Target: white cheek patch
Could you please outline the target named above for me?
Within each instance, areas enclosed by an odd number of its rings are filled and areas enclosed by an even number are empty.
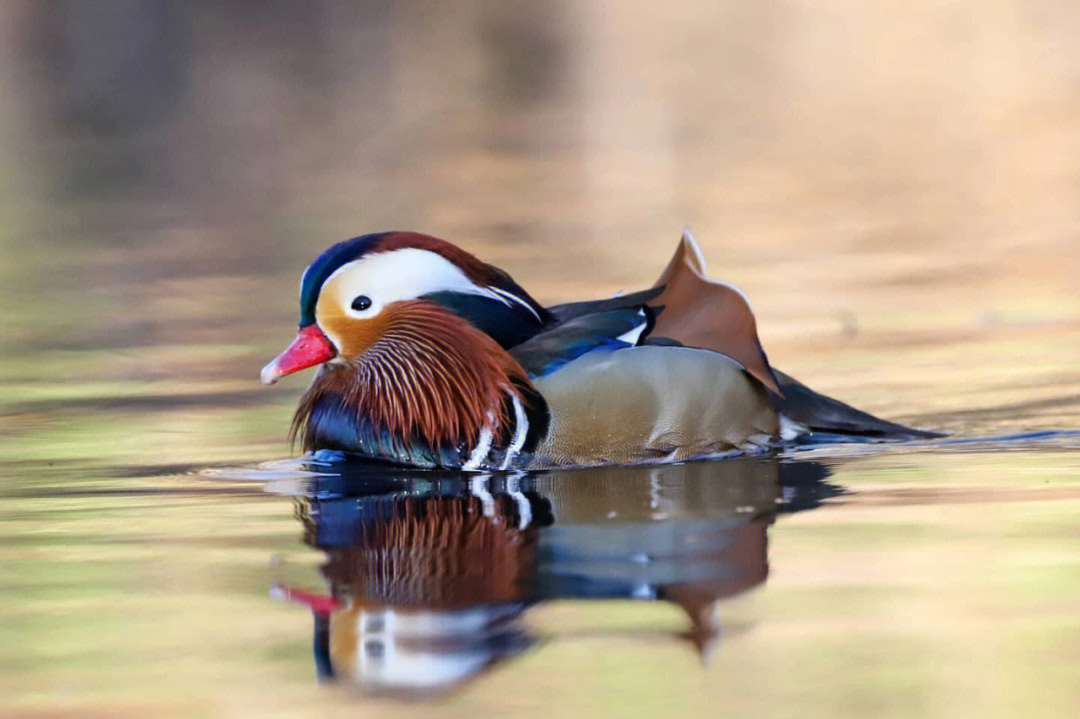
[[[345,313],[358,319],[368,319],[375,316],[386,306],[395,302],[413,299],[436,292],[449,291],[488,297],[507,304],[511,303],[508,297],[520,303],[520,299],[508,293],[477,285],[456,265],[437,253],[417,248],[404,248],[375,254],[342,265],[324,281],[323,291],[328,292]],[[367,309],[359,312],[351,308],[352,302],[360,295],[368,296],[373,304]]]

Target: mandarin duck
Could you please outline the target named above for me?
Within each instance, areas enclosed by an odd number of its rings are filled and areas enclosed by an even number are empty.
[[[363,235],[332,246],[310,264],[301,277],[299,333],[293,343],[262,370],[262,382],[270,384],[287,375],[319,364],[319,370],[296,410],[291,433],[309,451],[327,449],[413,467],[497,470],[681,461],[757,450],[813,432],[888,439],[911,439],[936,435],[882,420],[816,392],[770,366],[759,340],[754,315],[739,289],[707,277],[702,251],[687,230],[669,264],[651,289],[610,298],[543,307],[506,273],[446,241],[409,231]]]

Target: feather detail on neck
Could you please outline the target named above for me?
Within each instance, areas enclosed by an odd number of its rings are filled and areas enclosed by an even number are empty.
[[[347,415],[379,427],[402,441],[422,440],[431,448],[474,446],[484,428],[500,437],[510,424],[508,398],[522,399],[522,389],[533,390],[523,368],[489,336],[435,303],[417,299],[389,306],[383,331],[359,357],[323,366],[301,401],[293,420],[292,437],[302,436],[304,450],[318,449],[311,417],[319,402],[330,397],[341,403]]]

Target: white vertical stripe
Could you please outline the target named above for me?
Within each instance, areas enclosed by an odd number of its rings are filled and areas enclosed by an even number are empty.
[[[485,517],[493,517],[495,514],[495,500],[488,487],[488,483],[490,478],[490,474],[485,474],[474,477],[470,481],[470,493],[478,498],[481,502],[482,512]]]
[[[471,453],[469,459],[462,466],[462,470],[474,470],[479,469],[490,450],[493,438],[493,434],[490,428],[485,426],[481,431],[478,443]]]
[[[529,423],[522,404],[520,398],[512,394],[512,400],[515,418],[515,429],[511,442],[506,451],[506,455],[499,469],[507,469],[515,456],[519,453],[525,442],[529,427]]]
[[[518,506],[519,516],[518,528],[522,530],[526,529],[532,522],[533,517],[531,504],[529,500],[521,489],[520,484],[521,479],[525,476],[525,473],[518,471],[508,475],[505,481],[505,485],[507,493],[515,502]]]

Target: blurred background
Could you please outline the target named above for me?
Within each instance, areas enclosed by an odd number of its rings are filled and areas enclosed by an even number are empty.
[[[41,498],[137,476],[288,456],[287,428],[303,379],[261,388],[257,370],[294,336],[297,280],[308,261],[332,242],[376,230],[413,229],[448,239],[509,271],[542,302],[583,299],[651,285],[688,224],[706,251],[710,272],[746,290],[772,363],[816,388],[888,418],[973,437],[1080,425],[1080,5],[1049,0],[603,2],[476,0],[457,2],[167,2],[159,0],[9,2],[0,3],[0,425],[9,503],[22,518],[3,532],[52,536],[59,509]],[[231,556],[238,583],[260,598],[267,586],[257,536],[293,546],[292,519],[248,501],[211,510],[197,497],[181,535],[217,536],[226,517],[259,549]],[[42,588],[26,589],[20,576],[70,577],[91,536],[118,531],[112,504],[69,499],[68,510],[93,521],[59,553],[72,565],[44,565],[38,544],[13,558],[5,586],[24,600],[7,618],[33,616]],[[58,688],[40,669],[62,653],[73,627],[12,620],[6,627],[7,664],[28,705]],[[63,684],[75,700],[115,701],[111,681],[85,679],[88,664],[74,664]],[[202,561],[189,558],[186,572],[159,578],[161,587],[199,586],[199,601],[222,602]],[[176,518],[175,507],[156,506],[134,536],[147,542]],[[253,622],[242,637],[223,619],[204,633],[242,643],[260,636]],[[1036,683],[1003,697],[1002,707],[1022,707],[1046,688]],[[170,669],[195,682],[206,678],[187,664]],[[282,629],[285,658],[304,653]],[[309,686],[300,680],[288,690],[299,703]],[[123,582],[92,601],[117,601]],[[840,703],[821,702],[822,713],[836,717]],[[190,604],[188,622],[211,621]],[[190,478],[169,480],[175,486],[205,487]],[[121,554],[115,566],[129,572],[131,555]],[[277,622],[285,610],[259,609]],[[92,632],[83,645],[106,641]]]
[[[448,239],[505,268],[542,300],[561,301],[649,285],[688,224],[704,246],[713,274],[740,285],[754,302],[764,343],[775,365],[881,413],[946,429],[971,426],[957,412],[1055,400],[1080,388],[1080,45],[1080,12],[1069,3],[1021,1],[695,3],[460,2],[452,7],[420,2],[191,3],[119,0],[112,2],[8,2],[0,10],[0,225],[5,365],[23,359],[41,368],[42,350],[95,351],[66,371],[66,383],[168,381],[159,393],[204,391],[227,379],[229,392],[278,397],[251,384],[257,370],[290,337],[297,276],[314,255],[333,241],[380,229],[416,229]],[[286,419],[266,427],[279,438]]]
[[[118,357],[103,378],[248,379],[289,335],[296,277],[315,254],[333,241],[380,229],[416,229],[449,239],[506,268],[543,300],[557,301],[646,286],[662,267],[684,225],[693,227],[716,274],[745,288],[773,363],[898,417],[949,425],[946,411],[1053,398],[1064,379],[1075,394],[1080,353],[1080,201],[1080,12],[1068,4],[1041,2],[753,3],[462,2],[449,9],[433,3],[185,3],[120,0],[113,2],[6,3],[2,10],[0,203],[6,357],[49,348],[113,350],[169,346],[169,358]],[[832,351],[888,352],[888,368],[863,385],[853,366],[833,377]],[[1062,355],[1039,339],[1065,333],[1073,352]],[[232,347],[227,368],[193,358]],[[971,382],[992,384],[1000,399],[958,389]]]

